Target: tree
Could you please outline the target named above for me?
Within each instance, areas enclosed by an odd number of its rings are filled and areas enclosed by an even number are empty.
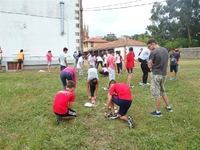
[[[189,42],[188,46],[192,46],[192,44],[197,45],[195,41],[199,41],[198,42],[197,46],[200,46],[200,35],[196,34],[200,31],[200,1],[198,0],[166,0],[166,5],[160,4],[162,3],[155,2],[151,11],[152,14],[150,19],[151,21],[151,25],[147,26],[147,30],[151,33],[152,37],[156,38],[157,39],[162,43],[177,41],[181,39],[187,39],[187,42]]]
[[[108,36],[104,36],[103,39],[110,42],[118,40],[118,39],[115,34],[111,33],[109,34],[106,35]]]

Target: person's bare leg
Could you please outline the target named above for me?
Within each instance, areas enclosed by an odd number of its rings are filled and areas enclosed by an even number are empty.
[[[23,66],[23,62],[21,65],[21,70],[24,70]]]
[[[169,103],[167,95],[166,94],[162,96],[163,99],[167,107],[171,106],[169,104]]]
[[[160,99],[155,99],[156,110],[159,111],[160,111]]]
[[[127,121],[127,119],[128,121],[127,116],[123,115],[125,116],[122,116],[118,115],[121,120]]]
[[[172,72],[170,72],[170,78],[172,78]]]
[[[19,63],[17,63],[17,70],[16,68],[17,72],[19,68]]]
[[[130,86],[132,78],[132,74],[131,72],[128,76],[127,81],[127,85]]]

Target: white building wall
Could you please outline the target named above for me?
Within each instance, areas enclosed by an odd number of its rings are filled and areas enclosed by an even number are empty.
[[[67,47],[69,50],[68,52],[69,58],[73,59],[72,58],[73,53],[79,45],[76,41],[76,39],[80,39],[80,37],[75,35],[75,32],[80,32],[80,29],[75,27],[77,22],[79,25],[79,20],[75,20],[75,17],[79,17],[79,14],[75,14],[75,10],[79,11],[79,7],[76,7],[76,3],[79,3],[79,0],[62,0],[64,3],[64,30],[65,34],[61,36],[61,30],[60,7],[60,0],[0,0],[0,45],[3,51],[3,55],[4,61],[8,60],[12,60],[17,57],[18,52],[22,49],[24,49],[25,56],[25,60],[37,60],[39,59],[46,60],[46,54],[48,50],[52,50],[53,58],[55,61],[61,52],[62,54],[63,47]]]

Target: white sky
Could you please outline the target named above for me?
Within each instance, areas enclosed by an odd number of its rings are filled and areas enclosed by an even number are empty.
[[[129,35],[140,34],[145,33],[147,25],[151,25],[149,19],[151,15],[150,11],[153,5],[154,4],[149,4],[147,3],[160,2],[164,0],[82,0],[83,10],[88,10],[85,8],[90,8],[95,7],[111,5],[115,4],[119,4],[121,5],[109,6],[110,7],[109,8],[114,7],[124,7],[138,5],[145,4],[147,5],[132,7],[121,9],[106,10],[96,11],[83,11],[83,24],[88,25],[89,27],[89,37],[104,36],[110,33],[114,33],[118,38],[122,35]],[[99,8],[93,8],[96,9],[103,9],[108,8],[108,7],[103,7]],[[127,4],[122,4],[122,3],[126,3]]]

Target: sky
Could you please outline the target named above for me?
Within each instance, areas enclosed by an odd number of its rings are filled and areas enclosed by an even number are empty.
[[[83,24],[88,25],[89,27],[89,37],[104,36],[105,36],[110,33],[114,33],[117,37],[119,37],[123,35],[129,35],[140,34],[145,33],[147,25],[150,25],[150,21],[149,19],[151,16],[151,11],[153,4],[148,4],[151,3],[164,1],[162,0],[82,0],[83,12]],[[119,8],[121,9],[102,10],[110,8]],[[96,9],[100,9],[100,11],[90,11],[93,10],[98,10]],[[122,7],[129,7],[127,8],[123,8],[122,10]],[[103,6],[107,6],[107,7],[101,7]],[[112,6],[108,6],[109,5],[113,5]],[[139,5],[141,6],[136,6]]]

